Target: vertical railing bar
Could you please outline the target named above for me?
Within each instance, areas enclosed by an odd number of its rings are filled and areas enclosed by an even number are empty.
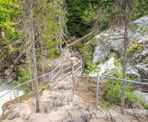
[[[83,62],[81,58],[81,76],[83,73]]]
[[[16,96],[15,91],[17,90],[13,90],[14,99],[15,97],[16,99]],[[13,99],[13,98],[12,97],[12,99]]]
[[[12,90],[10,93],[10,100],[12,100]]]
[[[74,72],[74,66],[72,62],[72,77],[73,89],[73,95],[75,95],[75,85]]]
[[[96,96],[96,108],[98,108],[98,102],[99,90],[99,81],[98,72],[97,75],[97,79],[96,77],[97,83]]]
[[[49,88],[51,88],[51,78],[50,80],[51,76],[51,71],[48,75],[49,81]]]
[[[17,96],[18,100],[18,103],[20,103],[19,91],[17,89],[17,94],[18,98]]]

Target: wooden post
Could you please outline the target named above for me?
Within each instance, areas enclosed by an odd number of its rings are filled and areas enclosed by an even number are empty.
[[[96,78],[97,82],[96,95],[96,108],[98,108],[98,104],[99,92],[99,79],[98,74],[97,72],[97,77]]]

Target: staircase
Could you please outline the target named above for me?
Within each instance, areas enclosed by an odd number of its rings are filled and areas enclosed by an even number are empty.
[[[86,106],[84,101],[77,95],[74,95],[72,89],[73,85],[72,80],[72,75],[67,75],[64,79],[59,81],[56,86],[53,87],[53,89],[43,91],[39,98],[40,102],[40,113],[35,113],[34,107],[35,99],[31,100],[33,101],[29,103],[19,103],[10,105],[8,111],[12,111],[7,115],[10,120],[6,120],[2,122],[107,122],[111,121],[118,122],[124,121],[122,122],[131,122],[132,117],[128,116],[123,116],[119,113],[113,110],[96,109],[92,107],[88,106]],[[133,122],[137,122],[136,120]]]

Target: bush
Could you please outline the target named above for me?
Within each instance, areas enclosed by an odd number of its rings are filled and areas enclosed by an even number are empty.
[[[109,79],[107,80],[103,83],[104,90],[105,88],[106,90],[106,91],[103,97],[105,101],[109,101],[110,104],[108,105],[120,105],[121,99],[121,93],[122,81],[115,80]],[[140,104],[146,108],[148,108],[148,104],[146,104],[146,102],[142,99],[138,97],[136,93],[133,93],[133,83],[131,83],[127,82],[125,86],[125,98],[126,104],[131,103],[136,103]],[[112,74],[108,75],[111,77],[114,77],[122,79],[122,70],[118,70],[119,68],[119,67],[115,69],[114,68]],[[132,78],[128,77],[127,75],[126,78],[128,80],[132,80]]]
[[[89,74],[88,73],[94,72],[94,73],[99,71],[97,65],[94,63],[87,63],[87,68],[89,68],[85,70],[85,73]]]

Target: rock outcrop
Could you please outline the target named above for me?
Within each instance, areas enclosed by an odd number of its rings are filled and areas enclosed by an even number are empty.
[[[128,66],[127,73],[133,76],[138,80],[145,82],[148,82],[148,15],[145,16],[130,23],[128,31],[129,42],[128,47]],[[107,31],[100,34],[95,37],[94,40],[96,44],[95,50],[93,58],[93,62],[100,64],[101,63],[108,59],[109,56],[113,51],[117,56],[119,59],[123,54],[123,41],[124,27],[121,25],[122,26],[111,29],[107,30]]]
[[[9,108],[8,112],[7,117],[10,120],[3,120],[3,122],[101,122],[114,121],[118,122],[123,120],[125,122],[129,122],[134,119],[133,117],[129,116],[123,116],[118,112],[114,110],[105,110],[101,108],[97,109],[94,108],[89,106],[85,106],[84,102],[79,96],[75,95],[73,95],[72,87],[72,83],[71,76],[67,76],[65,80],[60,81],[52,90],[46,90],[42,92],[42,94],[39,99],[40,99],[40,113],[35,113],[34,106],[35,100],[33,100],[33,102],[28,103],[24,103],[12,104],[7,108]]]

